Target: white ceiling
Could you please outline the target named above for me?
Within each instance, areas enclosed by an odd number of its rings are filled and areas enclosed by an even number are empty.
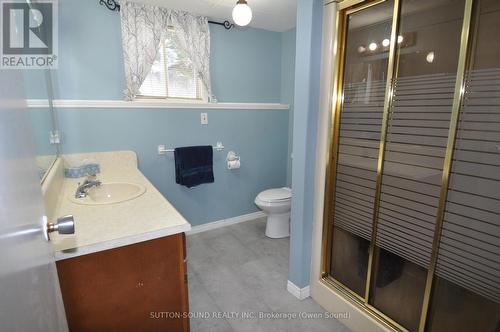
[[[297,0],[247,0],[248,4],[252,9],[253,13],[253,19],[249,26],[274,31],[282,32],[295,27]],[[232,22],[231,13],[234,6],[237,0],[131,0],[135,2],[144,3],[175,9],[182,10],[196,14],[205,16],[218,21],[228,20]]]

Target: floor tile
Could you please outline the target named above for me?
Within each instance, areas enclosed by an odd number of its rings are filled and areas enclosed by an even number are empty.
[[[224,319],[213,318],[212,312],[217,312],[221,311],[198,279],[194,273],[189,273],[189,288],[190,310],[191,312],[197,314],[190,319],[190,324],[191,332],[203,332],[207,331],[220,332],[232,332],[233,330],[230,324]]]
[[[270,239],[265,236],[265,220],[262,218],[192,235],[187,237],[187,250],[190,308],[191,313],[223,313],[221,318],[191,318],[191,330],[196,332],[200,331],[268,332],[321,331],[349,332],[339,319],[287,319],[283,316],[278,319],[271,314],[279,313],[293,315],[303,312],[324,314],[324,310],[310,298],[300,301],[288,292],[286,288],[288,278],[289,238],[279,239]],[[245,312],[247,317],[241,317]]]

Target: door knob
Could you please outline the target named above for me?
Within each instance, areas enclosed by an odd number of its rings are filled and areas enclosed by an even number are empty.
[[[50,233],[56,231],[60,234],[74,234],[75,230],[74,222],[74,218],[73,215],[68,215],[57,219],[58,220],[54,223],[47,223],[47,233]]]

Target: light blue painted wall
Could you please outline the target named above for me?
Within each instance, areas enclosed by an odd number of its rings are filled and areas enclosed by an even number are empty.
[[[190,222],[195,225],[253,212],[258,210],[253,202],[259,192],[270,187],[279,187],[284,185],[286,181],[288,114],[287,110],[205,110],[208,114],[209,122],[207,126],[200,126],[200,110],[180,109],[64,109],[59,112],[59,122],[65,138],[64,153],[119,150],[132,150],[137,152],[141,171],[179,211]],[[222,141],[226,149],[222,152],[214,152],[214,169],[215,183],[203,185],[190,189],[176,184],[173,153],[158,157],[156,149],[158,144],[165,144],[169,147],[214,144],[218,141]],[[234,150],[241,156],[242,164],[241,170],[227,171],[225,164],[226,153],[230,150]]]
[[[31,99],[43,99],[47,100],[49,98],[46,78],[43,70],[35,70],[32,69],[28,70],[23,70],[23,76],[25,91],[26,98]]]
[[[293,152],[292,173],[293,191],[291,221],[290,261],[289,280],[302,289],[309,284],[310,276],[314,191],[314,181],[316,153],[316,138],[318,121],[321,50],[323,0],[299,0],[297,11],[295,83],[294,101]]]
[[[49,139],[49,132],[53,130],[51,114],[48,108],[43,108],[41,109],[28,109],[29,118],[32,125],[33,134],[36,151],[36,155],[53,155],[57,154],[57,145],[51,145]]]
[[[234,28],[229,31],[220,26],[210,24],[211,40],[211,59],[210,63],[212,87],[218,101],[253,102],[280,102],[281,86],[281,33],[249,28],[242,30]]]
[[[120,25],[120,13],[110,11],[95,1],[63,0],[59,2],[59,60],[58,69],[53,70],[54,99],[123,99],[124,81],[124,75]],[[31,79],[26,80],[27,97],[36,99],[46,97],[46,92],[40,89],[36,80],[29,76],[37,77],[39,71],[30,71],[27,76]]]
[[[281,38],[281,103],[290,104],[289,127],[288,138],[289,136],[288,151],[287,176],[287,186],[291,187],[292,183],[292,161],[291,156],[292,152],[293,122],[294,87],[295,81],[295,52],[296,44],[295,40],[296,36],[296,31],[295,28],[282,33]]]
[[[51,145],[49,139],[49,132],[53,130],[53,123],[51,114],[48,108],[43,109],[28,109],[29,113],[30,121],[32,125],[34,141],[37,155],[57,155],[57,145]],[[44,70],[24,70],[22,75],[24,82],[30,84],[30,90],[37,89],[40,99],[48,100],[50,95],[48,91],[47,80],[49,76],[47,76]]]
[[[120,14],[106,9],[96,1],[59,0],[59,68],[54,71],[54,81],[55,99],[123,99],[124,77],[120,19]],[[211,37],[211,74],[213,90],[218,100],[224,102],[280,102],[281,86],[281,33],[252,28],[225,30],[222,26],[210,25]],[[26,83],[29,98],[45,98],[46,94],[36,81],[28,79]],[[37,71],[30,71],[29,75],[37,75]]]
[[[134,150],[138,155],[140,169],[146,176],[179,211],[194,225],[241,215],[259,210],[253,202],[256,195],[266,188],[286,186],[289,119],[288,110],[202,110],[209,114],[209,125],[200,126],[200,109],[59,109],[58,113],[60,129],[63,134],[63,153],[121,150]],[[121,99],[124,82],[119,14],[108,10],[95,1],[60,0],[59,68],[54,74],[55,99]],[[214,91],[219,101],[232,102],[280,102],[282,98],[282,34],[258,29],[233,30],[227,31],[217,26],[211,26],[211,72]],[[216,152],[214,156],[215,183],[203,185],[190,189],[175,184],[173,155],[157,156],[157,144],[165,144],[170,147],[206,144],[214,144],[221,140],[226,146],[225,152]],[[40,72],[27,73],[30,98],[46,97],[46,92],[34,80]],[[241,170],[229,171],[225,166],[226,153],[232,149],[242,156],[242,166]],[[41,115],[44,110],[31,110],[35,116]],[[42,127],[40,140],[45,138]]]

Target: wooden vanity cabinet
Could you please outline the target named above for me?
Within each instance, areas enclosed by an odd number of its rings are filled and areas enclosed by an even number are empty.
[[[185,260],[185,235],[183,233],[58,261],[57,268],[69,328],[71,332],[110,332],[114,331],[125,332],[170,331],[174,332],[189,331],[187,275]]]

